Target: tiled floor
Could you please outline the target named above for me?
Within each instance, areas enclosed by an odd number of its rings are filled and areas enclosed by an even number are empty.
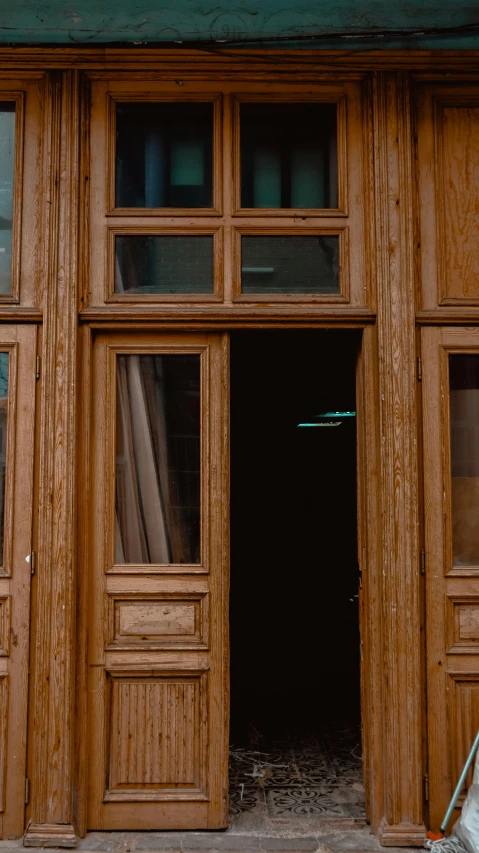
[[[350,828],[366,826],[365,797],[362,781],[362,766],[359,727],[338,722],[307,733],[292,732],[276,737],[257,736],[245,746],[232,745],[230,752],[230,823],[238,828],[273,828],[272,824],[290,824],[293,830],[299,819],[304,828],[319,829],[330,824]]]

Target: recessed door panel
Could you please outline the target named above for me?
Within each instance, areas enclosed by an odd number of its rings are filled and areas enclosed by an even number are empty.
[[[90,746],[89,753],[89,829],[219,828],[226,825],[227,782],[226,557],[225,431],[226,403],[224,395],[227,340],[218,335],[125,335],[101,335],[94,342],[92,396],[94,430],[91,449],[92,504],[91,509],[89,689]]]

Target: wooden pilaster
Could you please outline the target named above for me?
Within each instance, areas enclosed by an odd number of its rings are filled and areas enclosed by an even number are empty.
[[[384,846],[420,845],[424,843],[421,731],[421,680],[420,581],[418,527],[418,451],[417,447],[415,313],[412,154],[408,74],[401,72],[374,74],[373,86],[376,255],[378,306],[378,368],[380,413],[381,570],[383,582],[383,713],[384,817],[378,831],[381,842]]]
[[[46,99],[45,144],[49,192],[43,203],[48,206],[47,252],[44,273],[44,327],[42,361],[42,413],[39,461],[40,466],[36,624],[31,627],[35,638],[32,701],[33,711],[31,775],[31,815],[25,838],[25,846],[74,846],[77,840],[72,818],[74,728],[75,582],[76,545],[75,474],[76,390],[75,386],[77,325],[76,284],[78,214],[79,83],[77,70],[53,72]]]

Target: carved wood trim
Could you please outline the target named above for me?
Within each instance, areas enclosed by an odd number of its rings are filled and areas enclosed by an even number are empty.
[[[414,293],[412,179],[410,109],[408,76],[401,72],[397,74],[373,75],[375,181],[376,185],[376,252],[378,311],[378,357],[380,414],[381,564],[383,579],[383,634],[384,818],[378,832],[381,843],[388,846],[424,844],[422,773],[422,714],[420,600],[418,553],[418,512],[416,390],[415,303]],[[404,773],[409,777],[404,785]]]
[[[77,70],[51,73],[46,100],[46,144],[50,152],[50,180],[51,218],[49,232],[43,345],[42,422],[39,455],[40,460],[37,598],[37,621],[35,627],[35,664],[32,701],[33,715],[31,822],[25,836],[25,846],[70,846],[76,842],[72,826],[74,689],[76,522],[75,514],[76,350],[77,323],[76,306],[76,283],[78,215],[79,78]]]
[[[304,75],[306,79],[330,78],[331,67],[345,79],[358,79],[368,70],[409,69],[420,79],[444,79],[444,69],[462,75],[478,77],[479,50],[380,50],[361,51],[341,50],[266,50],[215,46],[211,51],[171,47],[145,46],[136,49],[132,46],[91,47],[83,45],[79,47],[38,46],[0,46],[0,66],[5,69],[5,76],[18,76],[20,69],[23,76],[36,79],[42,76],[42,69],[63,69],[69,65],[88,70],[97,77],[108,74],[117,75],[119,67],[124,78],[130,80],[139,74],[162,73],[162,78],[177,79],[185,75],[197,77],[199,72],[207,71],[213,76],[223,69],[233,72],[247,68],[249,77],[261,73],[277,80],[277,68],[287,61],[289,74]],[[139,66],[144,66],[144,70],[139,73]]]

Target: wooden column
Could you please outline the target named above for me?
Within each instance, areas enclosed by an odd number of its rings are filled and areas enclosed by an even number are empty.
[[[31,815],[25,838],[25,846],[75,846],[77,839],[72,820],[74,723],[74,701],[76,517],[75,506],[76,356],[77,317],[76,290],[78,211],[79,80],[77,71],[52,72],[46,100],[44,143],[48,192],[45,200],[45,241],[47,245],[44,272],[44,326],[42,360],[41,428],[39,455],[39,498],[38,555],[36,581],[36,624],[32,626],[34,639],[32,707],[33,711],[31,773]]]
[[[376,258],[378,312],[378,354],[380,418],[381,568],[383,586],[383,707],[384,817],[379,829],[379,838],[384,846],[423,845],[425,834],[423,819],[423,780],[421,724],[422,681],[421,664],[419,540],[418,527],[417,371],[415,333],[414,249],[412,159],[413,152],[408,81],[406,73],[375,73],[373,80]]]

